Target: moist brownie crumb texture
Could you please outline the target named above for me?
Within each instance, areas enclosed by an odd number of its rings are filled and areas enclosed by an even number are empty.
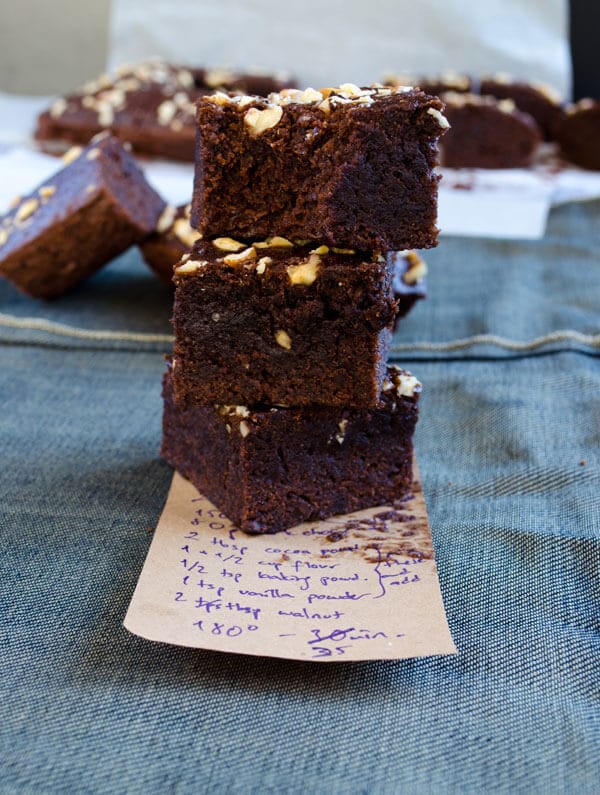
[[[216,93],[199,101],[195,181],[190,223],[201,235],[175,267],[174,349],[163,384],[164,405],[162,455],[246,533],[271,533],[308,521],[384,503],[411,493],[413,440],[421,385],[409,372],[386,364],[394,324],[424,294],[425,262],[410,249],[436,245],[437,177],[434,173],[438,140],[448,126],[441,101],[413,88],[358,87],[348,84],[333,89],[284,91],[264,98]],[[184,211],[166,210],[164,228],[185,216]]]

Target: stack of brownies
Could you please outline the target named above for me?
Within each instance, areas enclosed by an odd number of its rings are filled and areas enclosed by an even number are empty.
[[[386,364],[397,308],[392,285],[399,250],[436,246],[437,176],[434,172],[439,138],[447,126],[441,101],[414,88],[378,86],[364,89],[347,83],[338,88],[283,91],[265,98],[216,93],[199,101],[195,183],[190,222],[203,236],[175,268],[174,349],[164,384],[163,457],[184,475],[241,529],[251,533],[274,532],[311,520],[387,503],[409,494],[412,480],[412,437],[417,418],[420,384],[412,374]]]

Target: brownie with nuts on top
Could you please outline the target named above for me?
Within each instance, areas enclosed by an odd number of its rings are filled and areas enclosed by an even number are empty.
[[[529,165],[537,145],[541,139],[540,131],[535,121],[530,115],[518,110],[512,100],[497,100],[492,97],[450,92],[442,95],[446,108],[445,112],[451,127],[441,143],[441,165],[453,168],[482,168],[497,169],[525,167]]]
[[[164,412],[161,456],[185,477],[238,527],[246,533],[273,533],[309,521],[385,504],[410,495],[412,482],[413,434],[418,416],[418,402],[421,386],[414,375],[390,366],[383,384],[378,406],[371,409],[356,409],[328,406],[307,409],[215,404],[202,406],[174,401],[171,372],[163,380]],[[324,368],[323,380],[330,381],[330,373]]]
[[[176,398],[200,405],[216,403],[306,406],[320,404],[364,408],[376,405],[380,392],[396,309],[392,288],[393,264],[380,255],[311,244],[295,245],[280,236],[248,244],[229,238],[198,241],[175,269],[173,373]]]
[[[173,287],[173,271],[174,267],[200,237],[199,233],[191,228],[189,221],[190,204],[178,206],[167,205],[158,220],[155,231],[140,243],[140,247],[144,260],[165,284]]]
[[[499,73],[491,76],[484,76],[480,82],[480,94],[493,96],[498,99],[508,99],[513,101],[518,109],[528,114],[534,118],[543,134],[544,140],[555,140],[556,131],[564,116],[564,111],[559,95],[549,86],[540,82],[519,80],[503,73]]]
[[[125,65],[117,69],[115,75],[102,74],[72,94],[54,101],[50,107],[39,116],[35,137],[46,151],[58,151],[69,143],[87,144],[92,136],[102,130],[107,129],[122,140],[130,142],[136,152],[178,160],[193,161],[195,132],[195,101],[201,96],[218,88],[228,91],[267,93],[294,84],[287,76],[262,73],[241,74],[221,69],[191,68],[169,64],[157,59],[131,66]]]
[[[208,237],[234,233],[243,239],[259,239],[274,235],[367,251],[382,251],[433,247],[437,241],[437,145],[448,124],[442,113],[443,103],[419,90],[402,87],[359,88],[351,83],[335,88],[299,91],[288,90],[262,98],[249,96],[233,97],[220,92],[200,99],[197,112],[198,132],[191,224]]]
[[[589,98],[585,98],[568,107],[564,119],[557,129],[556,134],[562,156],[571,162],[585,169],[600,170],[600,101]]]
[[[37,298],[52,298],[60,295],[76,285],[126,249],[139,242],[154,230],[165,205],[161,197],[151,188],[133,157],[116,138],[102,133],[85,148],[76,147],[66,154],[66,165],[27,196],[17,201],[9,212],[0,219],[0,273],[24,293]]]

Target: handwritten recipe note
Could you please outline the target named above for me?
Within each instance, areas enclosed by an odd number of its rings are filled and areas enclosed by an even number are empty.
[[[374,508],[320,522],[303,524],[275,535],[249,536],[240,531],[186,480],[176,474],[124,623],[128,630],[147,639],[191,647],[303,660],[340,661],[414,657],[456,653],[442,604],[426,510],[419,480],[411,497],[392,506]]]

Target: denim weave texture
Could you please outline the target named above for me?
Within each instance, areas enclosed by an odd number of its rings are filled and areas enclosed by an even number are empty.
[[[392,356],[418,376],[424,386],[415,445],[429,511],[442,592],[458,655],[399,661],[316,664],[187,649],[149,642],[126,632],[122,624],[173,474],[159,457],[163,355],[170,348],[170,292],[148,272],[134,249],[61,300],[43,304],[20,295],[7,283],[0,284],[0,546],[0,793],[597,793],[600,789],[600,254],[600,202],[590,202],[554,208],[544,240],[527,242],[447,238],[427,254],[429,298],[416,306],[397,331]]]

